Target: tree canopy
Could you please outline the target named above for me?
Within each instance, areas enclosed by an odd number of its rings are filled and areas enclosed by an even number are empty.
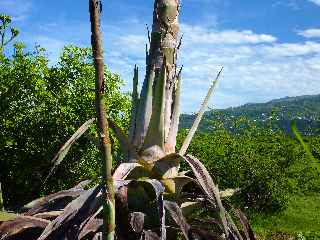
[[[96,138],[95,127],[91,129],[90,133],[80,139],[67,156],[65,161],[59,168],[55,176],[51,178],[45,189],[42,184],[51,167],[51,160],[60,147],[74,132],[84,122],[95,115],[94,99],[95,95],[94,91],[95,77],[91,51],[89,48],[82,48],[74,46],[66,46],[62,51],[59,61],[54,65],[50,64],[45,50],[38,45],[31,51],[26,51],[23,45],[15,42],[13,56],[7,56],[1,53],[0,59],[0,179],[3,185],[3,191],[6,206],[14,207],[25,203],[41,194],[62,189],[70,186],[81,179],[96,179],[100,171],[100,164],[97,157],[98,152],[95,144]],[[121,126],[126,125],[129,117],[130,99],[128,94],[124,94],[119,90],[123,83],[119,76],[112,73],[106,68],[105,73],[108,89],[105,101],[109,110],[109,116]],[[117,144],[114,143],[114,153],[117,159]]]

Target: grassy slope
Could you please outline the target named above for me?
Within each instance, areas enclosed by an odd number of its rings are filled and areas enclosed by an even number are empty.
[[[320,239],[320,193],[309,196],[301,196],[297,195],[292,197],[289,203],[288,207],[285,211],[273,216],[258,215],[252,216],[252,224],[255,231],[258,235],[266,237],[266,239],[273,239],[270,237],[271,233],[284,233],[288,234],[292,236],[296,236],[301,233],[309,239]]]

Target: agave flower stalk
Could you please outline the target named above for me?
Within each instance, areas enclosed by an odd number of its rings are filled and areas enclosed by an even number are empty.
[[[150,159],[156,160],[166,154],[175,152],[176,139],[180,113],[179,105],[181,76],[181,71],[177,71],[177,56],[179,45],[179,23],[178,19],[179,13],[179,0],[156,0],[154,4],[152,32],[150,38],[150,46],[146,53],[146,72],[144,81],[140,96],[138,96],[136,88],[137,88],[138,80],[137,68],[135,68],[134,87],[132,103],[133,108],[129,133],[129,140],[132,145],[134,150],[128,156],[128,162],[133,162],[137,161],[137,155],[148,155]]]
[[[112,168],[112,162],[111,145],[109,136],[108,123],[106,115],[106,107],[104,102],[105,88],[104,63],[100,27],[100,16],[102,7],[101,5],[101,1],[95,0],[89,0],[90,17],[92,34],[91,39],[96,75],[96,103],[97,123],[100,141],[100,148],[102,155],[102,185],[107,187],[103,192],[105,195],[103,199],[104,221],[104,225],[105,229],[104,238],[109,240],[114,239],[115,221],[115,210],[114,193],[113,180],[111,172]]]

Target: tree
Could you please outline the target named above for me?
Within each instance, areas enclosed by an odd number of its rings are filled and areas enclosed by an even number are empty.
[[[45,186],[41,186],[51,167],[51,160],[65,139],[86,120],[94,116],[94,69],[92,65],[92,57],[89,49],[72,46],[65,47],[58,63],[54,66],[49,66],[44,49],[37,47],[31,52],[26,52],[20,44],[15,44],[14,54],[11,58],[1,55],[0,70],[0,120],[0,161],[1,181],[3,185],[4,202],[7,207],[18,207],[41,194],[60,190],[70,186],[82,179],[95,179],[99,176],[100,168],[100,163],[97,159],[98,153],[95,146],[96,131],[94,127],[91,128],[90,133],[80,139],[67,157],[67,161],[58,170],[55,178],[50,179]],[[129,96],[121,93],[120,88],[122,81],[118,75],[113,74],[105,68],[105,76],[107,80],[109,92],[104,98],[110,110],[109,115],[120,125],[125,127],[128,121],[130,104]],[[119,154],[116,142],[113,149],[116,159]]]

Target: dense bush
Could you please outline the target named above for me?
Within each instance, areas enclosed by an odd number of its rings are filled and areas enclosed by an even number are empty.
[[[308,164],[308,160],[303,149],[300,145],[297,140],[280,132],[274,132],[267,129],[259,129],[253,125],[240,123],[237,127],[244,128],[237,134],[233,134],[221,128],[215,127],[215,131],[204,133],[198,133],[193,140],[188,151],[203,161],[205,165],[216,179],[221,189],[240,187],[243,191],[233,200],[244,207],[248,207],[265,211],[272,211],[279,210],[286,206],[289,195],[294,192],[302,192],[319,191],[320,182],[319,171],[313,168]],[[310,142],[315,156],[319,158],[319,137],[307,138]],[[180,141],[185,134],[185,131],[180,132]]]
[[[0,180],[2,184],[5,203],[7,207],[19,206],[38,196],[42,193],[47,193],[69,187],[82,179],[95,178],[99,175],[100,169],[97,150],[95,146],[95,131],[94,126],[89,134],[79,139],[57,171],[44,188],[42,184],[51,167],[51,160],[65,141],[87,120],[95,115],[94,97],[95,77],[90,49],[71,46],[64,48],[59,61],[56,65],[50,66],[44,50],[37,46],[32,52],[25,51],[21,44],[16,44],[13,56],[8,57],[0,53],[0,174]],[[126,124],[129,114],[128,110],[130,106],[129,97],[121,93],[119,88],[122,82],[118,76],[106,69],[105,74],[108,84],[106,100],[110,116],[117,121],[119,125]],[[114,155],[117,155],[117,144],[114,144]]]

